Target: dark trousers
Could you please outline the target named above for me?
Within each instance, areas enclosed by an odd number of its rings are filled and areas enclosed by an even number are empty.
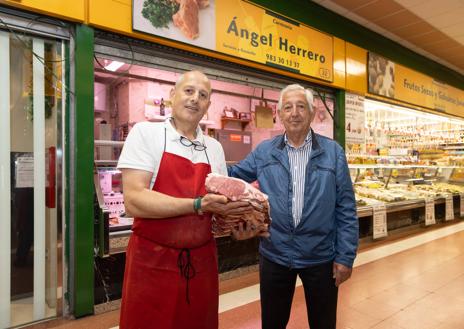
[[[332,262],[322,264],[308,267],[303,269],[291,269],[272,262],[261,256],[260,259],[260,285],[262,329],[285,329],[289,319],[296,281],[298,274],[303,284],[309,325],[311,329],[335,329],[337,308],[338,289],[333,278]]]

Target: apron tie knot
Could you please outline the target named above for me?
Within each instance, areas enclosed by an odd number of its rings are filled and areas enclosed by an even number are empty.
[[[194,268],[191,262],[190,251],[191,250],[187,248],[183,248],[179,253],[177,263],[181,277],[185,278],[186,280],[186,300],[188,304],[190,304],[189,295],[189,280],[193,278],[194,277],[196,273]]]

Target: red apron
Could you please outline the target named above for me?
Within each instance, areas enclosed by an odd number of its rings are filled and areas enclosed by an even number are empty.
[[[133,231],[126,254],[126,264],[122,295],[120,329],[148,329],[152,328],[167,329],[218,329],[218,278],[216,244],[211,232],[211,215],[200,216],[192,213],[193,214],[163,219],[154,219],[134,218]],[[194,164],[187,159],[164,151],[153,190],[175,197],[194,198],[206,194],[204,183],[206,176],[211,170],[210,164],[201,163]]]

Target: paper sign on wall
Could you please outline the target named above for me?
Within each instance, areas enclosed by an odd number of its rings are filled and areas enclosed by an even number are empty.
[[[272,108],[260,106],[255,106],[255,111],[256,127],[259,128],[273,128],[274,125],[273,118]]]
[[[16,161],[15,176],[16,188],[29,188],[34,187],[34,160],[33,156],[25,155],[18,157]]]
[[[236,142],[241,142],[242,140],[242,136],[238,134],[230,134],[229,139],[231,140],[229,141]]]
[[[356,94],[346,93],[345,98],[345,136],[346,144],[365,144],[365,135],[364,131],[365,124],[364,97]]]

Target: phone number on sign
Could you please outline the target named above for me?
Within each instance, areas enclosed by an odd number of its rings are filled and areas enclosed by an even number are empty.
[[[300,63],[295,61],[291,60],[281,57],[270,54],[266,54],[266,58],[268,62],[270,62],[285,66],[298,69],[300,67]]]

